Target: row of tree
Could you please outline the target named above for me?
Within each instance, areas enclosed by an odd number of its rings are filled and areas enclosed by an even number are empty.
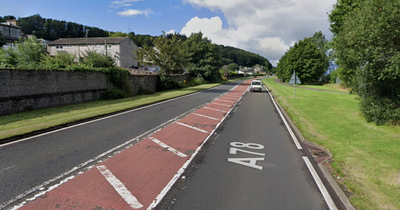
[[[372,121],[381,124],[388,122],[396,124],[400,124],[400,17],[400,1],[388,0],[338,0],[329,16],[331,26],[331,30],[334,34],[332,44],[333,54],[336,62],[339,66],[339,76],[342,81],[360,96],[360,105],[361,111],[368,121]]]

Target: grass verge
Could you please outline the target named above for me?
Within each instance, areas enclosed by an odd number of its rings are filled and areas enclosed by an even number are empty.
[[[124,110],[142,106],[188,94],[208,89],[220,85],[218,82],[214,84],[207,84],[175,90],[159,92],[149,95],[141,95],[123,99],[113,100],[102,100],[72,105],[42,109],[2,116],[0,119],[0,144],[2,139],[4,139],[29,133],[69,123],[94,117],[108,114]]]
[[[331,151],[333,155],[333,161],[331,165],[334,169],[331,173],[336,177],[341,177],[336,180],[348,188],[351,203],[357,208],[369,210],[382,209],[400,209],[400,127],[390,126],[377,126],[371,123],[367,123],[358,111],[359,103],[355,95],[349,95],[296,88],[296,99],[294,99],[293,88],[279,84],[274,82],[273,78],[263,79],[263,81],[286,111],[307,140],[323,146]]]

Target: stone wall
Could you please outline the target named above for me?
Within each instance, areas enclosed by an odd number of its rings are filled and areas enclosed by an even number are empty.
[[[0,115],[15,113],[28,110],[51,107],[85,102],[89,101],[98,100],[103,92],[112,85],[107,82],[107,76],[103,73],[99,72],[77,71],[33,71],[11,70],[4,70],[0,69]],[[132,93],[137,94],[141,88],[147,91],[156,92],[159,79],[159,75],[132,75],[130,78]]]

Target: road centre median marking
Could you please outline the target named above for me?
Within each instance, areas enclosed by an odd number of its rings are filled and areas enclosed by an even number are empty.
[[[205,133],[208,133],[208,131],[203,130],[189,125],[182,123],[177,122],[175,123],[189,128]]]
[[[218,121],[221,119],[219,119],[208,116],[203,115],[195,113],[192,114],[194,115],[206,118]]]
[[[134,209],[139,209],[143,207],[143,205],[138,201],[136,197],[132,195],[130,191],[126,188],[124,184],[112,174],[112,172],[107,169],[106,166],[102,165],[98,166],[97,167],[97,168],[100,172],[113,187],[118,193],[129,205],[131,207]]]
[[[214,102],[214,103],[211,104],[217,105],[229,107],[233,107],[230,105],[217,103]]]
[[[169,146],[164,143],[153,137],[149,137],[149,139],[150,139],[157,144],[166,149],[167,149],[173,153],[181,157],[187,157],[187,155],[182,153],[175,149]]]
[[[222,112],[226,113],[227,111],[216,109],[211,108],[207,107],[203,107],[206,109],[209,109],[210,110]]]

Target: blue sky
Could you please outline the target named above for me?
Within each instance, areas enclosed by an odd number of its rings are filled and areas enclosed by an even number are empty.
[[[331,37],[327,16],[336,0],[80,0],[0,0],[0,16],[11,15],[18,17],[25,17],[38,14],[45,18],[49,18],[74,22],[89,26],[97,27],[105,30],[127,32],[132,31],[138,34],[160,35],[162,31],[182,33],[188,36],[194,32],[202,31],[204,35],[210,38],[214,43],[237,47],[267,57],[274,65],[292,44],[300,39],[311,36],[314,32],[321,31],[329,38]]]

